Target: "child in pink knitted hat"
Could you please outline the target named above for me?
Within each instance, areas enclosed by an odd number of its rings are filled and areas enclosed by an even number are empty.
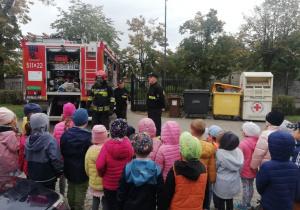
[[[57,141],[60,147],[60,139],[63,133],[69,128],[74,126],[74,124],[72,120],[72,115],[76,109],[75,105],[69,102],[63,105],[63,115],[60,122],[59,123],[55,125],[53,135],[54,137]],[[59,182],[60,193],[63,195],[65,194],[66,179],[64,175],[62,175]]]
[[[103,192],[102,178],[98,176],[97,170],[96,167],[96,160],[99,154],[101,149],[108,137],[106,128],[102,125],[95,125],[92,130],[92,141],[94,144],[88,150],[85,157],[85,169],[86,173],[89,178],[89,193],[93,196],[92,209],[99,209],[100,199],[102,196],[102,206],[106,205],[105,204],[104,191]],[[103,208],[101,209],[105,209],[107,208]]]

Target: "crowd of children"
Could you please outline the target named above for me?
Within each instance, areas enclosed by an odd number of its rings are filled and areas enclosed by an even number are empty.
[[[30,103],[24,106],[24,116],[22,130],[22,135],[18,132],[16,115],[10,110],[0,106],[0,176],[18,176],[23,171],[27,177],[43,185],[47,188],[54,190],[59,177],[59,192],[65,196],[66,179],[68,184],[67,197],[69,205],[72,210],[83,210],[86,193],[93,195],[92,210],[98,210],[101,201],[103,210],[128,210],[143,209],[147,210],[188,209],[210,209],[211,199],[216,209],[222,210],[235,208],[245,210],[250,208],[254,190],[255,178],[257,190],[261,197],[260,205],[265,210],[288,209],[300,209],[300,122],[293,124],[284,120],[284,112],[275,109],[266,115],[266,129],[262,132],[257,124],[250,122],[244,122],[241,126],[241,142],[238,136],[231,131],[223,130],[220,126],[213,125],[208,128],[203,120],[192,120],[189,131],[181,131],[179,124],[174,121],[168,121],[162,126],[161,139],[156,138],[154,122],[148,118],[143,118],[138,124],[138,133],[122,119],[113,120],[109,133],[103,125],[94,125],[92,132],[86,129],[88,122],[88,112],[83,108],[76,109],[73,103],[67,103],[63,106],[62,121],[55,125],[53,136],[49,132],[49,119],[38,104]],[[242,192],[242,201],[233,204],[233,198]],[[205,133],[209,134],[207,139],[202,138]]]

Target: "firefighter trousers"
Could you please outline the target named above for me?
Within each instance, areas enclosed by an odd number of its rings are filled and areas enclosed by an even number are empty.
[[[116,108],[116,112],[117,118],[126,119],[127,119],[127,105],[122,105],[124,104],[118,105],[117,103]]]
[[[161,122],[162,110],[159,108],[148,108],[148,118],[152,119],[154,121],[156,128],[156,136],[160,136],[161,132]]]
[[[92,114],[92,119],[91,130],[95,124],[96,125],[100,124],[106,127],[106,128],[109,133],[109,112],[107,111],[96,111],[94,110]]]

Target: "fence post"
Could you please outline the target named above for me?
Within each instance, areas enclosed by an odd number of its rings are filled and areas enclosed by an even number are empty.
[[[135,98],[134,98],[136,94],[134,94],[135,88],[134,86],[135,82],[135,76],[132,72],[131,77],[131,109],[132,111],[136,111],[135,104]]]

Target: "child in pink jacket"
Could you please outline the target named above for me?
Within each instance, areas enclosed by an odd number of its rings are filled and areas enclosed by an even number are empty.
[[[159,148],[162,144],[161,140],[157,139],[156,136],[156,129],[155,124],[153,120],[149,118],[144,118],[140,120],[138,124],[139,133],[146,132],[147,132],[150,134],[153,141],[153,145],[152,147],[153,149],[151,153],[149,154],[149,158],[154,161]]]
[[[112,138],[105,142],[102,148],[96,161],[96,166],[99,176],[103,178],[102,182],[104,190],[104,194],[107,204],[108,210],[117,210],[117,189],[119,184],[119,180],[121,176],[124,166],[132,160],[133,156],[133,149],[130,140],[124,135],[126,135],[128,124],[122,119],[117,119],[111,124],[110,133]]]
[[[260,133],[260,127],[256,124],[252,122],[246,122],[242,125],[242,129],[241,133],[244,138],[240,143],[238,147],[243,153],[244,157],[244,164],[241,173],[241,179],[242,183],[243,191],[242,201],[240,203],[236,203],[234,204],[235,208],[239,209],[244,210],[251,207],[251,202],[254,192],[253,185],[254,179],[256,176],[257,172],[252,170],[251,171],[250,165],[251,159],[259,137],[258,137]]]
[[[271,157],[269,152],[268,141],[268,136],[272,133],[276,131],[280,130],[280,126],[282,123],[284,119],[284,114],[282,111],[278,110],[273,110],[266,115],[266,130],[262,132],[261,133],[257,142],[252,158],[250,165],[251,169],[256,170],[265,162],[271,160]]]
[[[20,175],[20,171],[18,169],[19,158],[18,153],[20,142],[20,136],[17,132],[17,119],[15,114],[10,110],[5,107],[0,107],[0,175],[4,176],[11,175]]]
[[[167,180],[166,179],[168,172],[174,163],[176,161],[181,159],[181,157],[179,147],[180,127],[178,123],[174,121],[168,121],[162,126],[161,137],[163,144],[160,146],[156,155],[155,161],[157,165],[161,168],[164,180]]]
[[[73,103],[65,103],[63,107],[63,116],[61,120],[62,121],[55,125],[54,129],[53,136],[57,141],[60,147],[60,139],[63,133],[71,127],[75,126],[72,120],[72,116],[74,112],[76,109]],[[59,183],[60,192],[63,196],[65,194],[66,180],[66,179],[64,175],[63,174],[60,178]]]

